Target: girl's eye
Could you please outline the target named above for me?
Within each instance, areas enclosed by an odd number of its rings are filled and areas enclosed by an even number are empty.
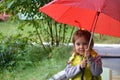
[[[81,45],[79,44],[81,43],[76,43],[77,46]]]
[[[83,45],[87,45],[89,44],[85,42],[83,43],[81,44]]]
[[[86,42],[82,42],[84,43],[76,43],[77,46],[84,45],[88,45],[88,43]]]

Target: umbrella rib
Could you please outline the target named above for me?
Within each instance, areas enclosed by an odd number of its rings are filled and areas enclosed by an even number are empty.
[[[69,7],[63,14],[62,16],[57,19],[57,21],[61,19],[68,10],[72,8],[73,7]]]

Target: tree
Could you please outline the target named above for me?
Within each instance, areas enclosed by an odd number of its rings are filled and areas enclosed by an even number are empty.
[[[49,48],[50,49],[52,48],[50,47],[59,46],[61,44],[65,43],[69,43],[71,39],[71,36],[74,30],[74,27],[66,27],[69,25],[61,24],[57,23],[46,15],[42,13],[39,12],[39,8],[44,5],[51,1],[52,0],[3,0],[0,5],[0,12],[4,12],[4,11],[9,14],[11,14],[14,20],[18,19],[18,14],[21,13],[19,14],[23,14],[28,17],[27,18],[27,20],[24,21],[24,25],[28,25],[26,24],[32,25],[35,29],[36,30],[30,33],[32,33],[38,36],[39,41],[42,45],[46,50],[46,45],[45,47],[44,42],[48,42],[50,43]],[[24,28],[23,25],[20,27]],[[29,20],[28,20],[29,17],[31,19]],[[68,33],[68,37],[67,35]]]

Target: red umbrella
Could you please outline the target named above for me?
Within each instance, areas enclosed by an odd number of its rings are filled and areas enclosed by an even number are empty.
[[[93,29],[96,33],[104,34],[113,36],[120,37],[120,10],[119,6],[120,4],[120,0],[53,0],[53,1],[40,8],[40,9],[38,10],[43,12],[54,19],[55,21],[70,25],[75,26],[86,29],[90,31]]]

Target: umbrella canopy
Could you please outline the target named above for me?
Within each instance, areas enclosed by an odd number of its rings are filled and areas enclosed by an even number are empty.
[[[54,19],[56,21],[61,23],[68,24],[73,26],[77,26],[77,27],[86,29],[90,31],[91,31],[94,26],[95,26],[94,32],[102,34],[104,34],[119,37],[120,37],[120,7],[119,9],[120,0],[53,0],[53,1],[40,8],[40,9],[38,10],[43,12]]]

